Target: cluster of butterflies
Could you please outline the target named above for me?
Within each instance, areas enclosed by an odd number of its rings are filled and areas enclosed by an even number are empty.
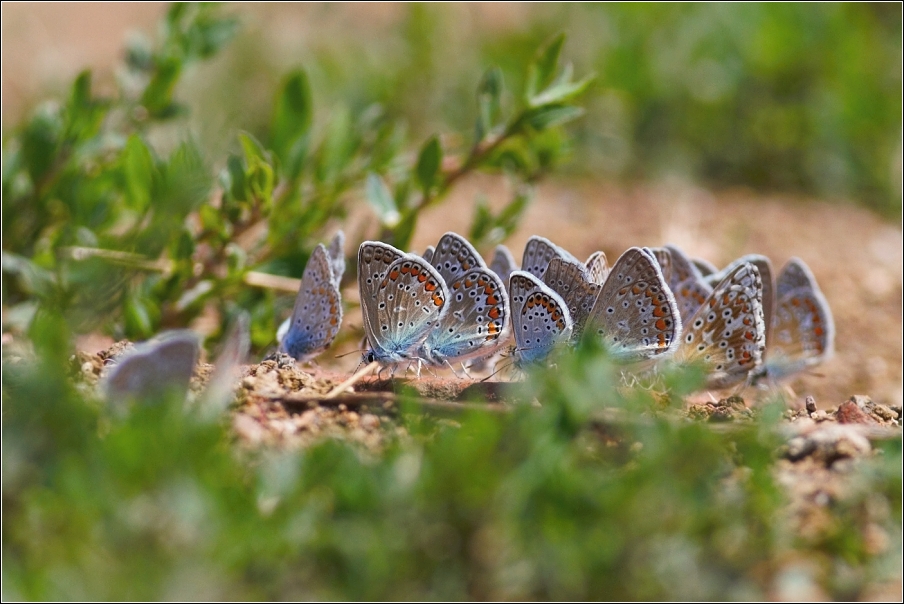
[[[466,239],[450,231],[421,255],[406,253],[380,241],[364,241],[358,251],[358,281],[367,347],[363,360],[393,367],[404,365],[447,367],[468,361],[479,363],[505,350],[519,367],[544,362],[554,350],[576,343],[582,337],[598,337],[619,362],[644,365],[661,360],[701,364],[707,372],[707,388],[721,388],[765,377],[776,379],[804,370],[825,360],[833,351],[834,329],[831,311],[808,267],[799,259],[791,259],[774,281],[770,260],[762,255],[745,255],[721,270],[702,260],[692,260],[676,247],[630,248],[610,267],[603,252],[595,252],[584,263],[546,238],[533,236],[525,247],[520,270],[506,246],[498,246],[489,266]],[[328,246],[318,245],[306,266],[292,315],[278,331],[279,351],[305,362],[329,347],[338,332],[342,317],[340,285],[345,266],[341,231]]]

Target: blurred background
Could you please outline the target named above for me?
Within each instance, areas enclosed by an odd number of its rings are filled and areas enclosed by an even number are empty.
[[[599,76],[586,102],[587,116],[576,124],[573,155],[568,172],[610,180],[660,179],[674,176],[719,187],[743,185],[761,190],[802,193],[862,205],[896,221],[901,210],[901,11],[895,3],[837,4],[658,5],[654,4],[552,5],[492,4],[444,5],[369,4],[237,5],[230,8],[245,23],[236,41],[184,82],[182,96],[192,108],[192,126],[209,149],[224,148],[238,127],[259,135],[268,124],[270,105],[281,77],[293,66],[306,66],[318,107],[355,113],[376,102],[404,121],[418,139],[436,132],[469,128],[474,119],[473,86],[487,66],[500,65],[510,89],[517,89],[524,76],[522,66],[540,44],[562,30],[569,34],[566,55],[578,73],[594,72]],[[12,5],[3,7],[3,120],[7,127],[48,94],[61,93],[79,70],[92,67],[98,82],[110,84],[126,38],[138,32],[152,34],[166,4]]]

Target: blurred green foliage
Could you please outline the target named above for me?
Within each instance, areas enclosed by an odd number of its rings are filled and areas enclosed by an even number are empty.
[[[370,10],[359,7],[276,8],[259,14],[259,24],[240,43],[242,56],[230,54],[218,80],[235,97],[210,103],[210,115],[225,112],[265,125],[265,116],[247,108],[254,92],[229,79],[236,73],[255,73],[259,83],[272,82],[290,56],[312,57],[312,76],[325,103],[351,107],[354,112],[377,99],[390,115],[403,118],[418,136],[471,125],[479,108],[461,101],[485,66],[498,65],[498,79],[516,91],[526,85],[524,65],[537,46],[561,30],[569,33],[568,55],[578,70],[598,73],[597,81],[585,104],[587,116],[576,124],[570,173],[634,180],[675,176],[715,186],[748,186],[762,190],[795,192],[862,204],[891,219],[900,219],[902,198],[902,54],[901,5],[893,3],[603,4],[526,4],[502,6],[407,5]],[[290,43],[280,22],[317,24]]]
[[[777,441],[774,420],[734,425],[732,430],[714,430],[711,425],[679,420],[644,390],[620,388],[619,370],[593,349],[559,359],[559,366],[533,375],[524,389],[543,401],[542,407],[523,405],[504,415],[473,412],[452,423],[418,415],[415,402],[400,420],[412,436],[389,439],[381,452],[363,450],[341,440],[328,440],[304,450],[235,450],[230,422],[210,423],[184,410],[181,401],[139,407],[126,417],[114,418],[95,397],[78,392],[66,377],[66,356],[47,354],[39,364],[3,362],[3,557],[5,597],[16,599],[413,599],[694,600],[761,599],[772,596],[790,561],[809,560],[810,581],[830,598],[862,598],[867,588],[900,572],[899,544],[879,553],[870,549],[864,529],[869,522],[890,535],[900,535],[901,446],[896,440],[881,455],[857,461],[864,484],[831,501],[839,521],[812,538],[791,531],[783,493],[773,473]],[[65,322],[45,318],[38,322],[47,346],[65,341]],[[693,388],[693,375],[668,374],[664,382],[677,393]],[[617,413],[616,420],[600,418],[600,411]]]
[[[76,333],[102,329],[133,338],[146,338],[165,327],[182,327],[213,307],[224,325],[243,308],[251,312],[253,341],[259,348],[273,343],[279,309],[273,294],[259,286],[270,275],[300,275],[312,247],[328,237],[353,204],[367,200],[381,228],[369,235],[407,249],[422,211],[441,201],[461,178],[475,171],[506,173],[517,189],[510,204],[496,215],[479,204],[471,231],[476,245],[496,243],[512,232],[529,200],[533,183],[553,169],[567,150],[567,136],[561,127],[584,113],[577,102],[593,78],[575,79],[571,66],[559,59],[566,36],[557,34],[523,63],[529,78],[517,101],[502,105],[509,92],[495,68],[488,69],[470,98],[479,111],[464,133],[432,134],[421,145],[408,139],[401,124],[374,102],[355,113],[342,106],[328,113],[317,110],[307,71],[297,67],[281,78],[266,130],[253,135],[235,124],[227,136],[238,140],[223,159],[192,135],[189,104],[175,98],[187,66],[213,57],[236,33],[239,21],[216,5],[174,4],[168,11],[155,41],[138,39],[129,45],[117,95],[105,99],[93,95],[90,72],[79,74],[66,101],[43,104],[3,142],[3,272],[3,300],[21,331],[38,311],[62,312]]]

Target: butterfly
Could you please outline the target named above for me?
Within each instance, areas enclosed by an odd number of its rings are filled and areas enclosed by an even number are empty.
[[[323,244],[318,244],[311,255],[305,268],[288,327],[279,344],[279,351],[288,354],[299,361],[306,361],[315,357],[332,343],[340,328],[342,317],[341,296],[338,285],[341,280],[341,273],[337,279],[336,270],[337,258],[332,257]],[[342,259],[342,269],[344,272],[344,259]]]
[[[616,360],[629,363],[657,358],[673,352],[682,331],[682,323],[676,301],[653,254],[649,249],[633,247],[627,250],[614,264],[599,293],[587,319],[585,334],[594,334],[603,340]]]
[[[516,270],[519,270],[509,249],[504,245],[499,245],[495,248],[494,255],[489,266],[491,270],[495,272],[504,283],[508,283],[511,273]]]
[[[518,270],[510,275],[509,289],[512,317],[512,328],[515,341],[514,353],[518,366],[537,364],[547,358],[554,348],[569,341],[574,326],[567,305],[561,297],[531,273]]]
[[[780,379],[818,364],[829,358],[834,353],[834,322],[830,308],[807,265],[799,258],[792,258],[783,268],[776,281],[774,310],[772,314],[771,332],[766,351],[766,358],[761,373],[773,379]]]
[[[560,296],[566,305],[573,321],[572,339],[576,341],[580,338],[589,315],[603,287],[592,280],[584,265],[556,256],[551,259],[541,280]]]
[[[337,289],[340,288],[342,278],[345,272],[346,264],[344,252],[345,240],[344,232],[339,229],[327,249],[330,260],[330,265],[332,273],[332,279]]]
[[[504,341],[508,319],[508,298],[502,281],[496,274],[486,267],[482,258],[468,241],[451,231],[442,236],[431,257],[431,263],[445,282],[449,295],[444,314],[434,329],[429,332],[419,351],[419,356],[429,363],[436,366],[449,365],[451,360],[460,361],[485,357],[493,354]]]
[[[699,271],[689,258],[678,248],[672,244],[664,247],[655,248],[651,250],[660,265],[663,274],[676,300],[682,320],[686,323],[712,292],[712,286],[705,282]]]
[[[607,277],[610,271],[606,256],[602,251],[597,251],[592,254],[585,262],[586,269],[591,281],[601,285]]]
[[[751,263],[745,262],[738,265],[718,283],[707,299],[684,326],[684,333],[672,359],[679,363],[701,362],[706,372],[706,388],[725,388],[746,380],[752,371],[760,367],[765,347],[765,329],[762,300],[763,284],[758,269]]]
[[[370,348],[364,355],[365,362],[377,361],[387,366],[407,361],[419,360],[417,352],[431,330],[439,324],[447,310],[448,290],[444,281],[435,268],[418,256],[404,253],[388,244],[372,241],[364,241],[358,249],[358,279],[365,333]]]
[[[210,418],[215,418],[226,409],[232,399],[237,375],[241,364],[247,355],[250,345],[249,325],[250,321],[248,313],[242,310],[234,320],[228,331],[214,365],[215,369],[208,382],[202,402],[203,413]]]
[[[541,279],[553,257],[558,257],[580,264],[576,258],[564,249],[554,244],[549,240],[543,237],[537,236],[532,236],[528,241],[524,250],[521,270],[528,272]]]
[[[719,283],[739,265],[747,262],[755,266],[759,272],[763,287],[763,293],[762,298],[765,329],[765,343],[768,351],[771,341],[771,335],[775,302],[773,271],[771,261],[765,256],[757,254],[749,254],[737,259],[721,270],[704,277],[704,281],[713,286]]]
[[[115,402],[123,402],[131,399],[148,401],[157,400],[167,394],[180,395],[184,400],[199,354],[199,338],[195,333],[188,330],[177,330],[162,333],[152,340],[138,345],[131,351],[118,358],[103,379],[101,388],[108,401]]]
[[[709,276],[713,274],[718,272],[718,268],[707,260],[700,258],[693,258],[691,261],[697,269],[701,276],[705,279]]]

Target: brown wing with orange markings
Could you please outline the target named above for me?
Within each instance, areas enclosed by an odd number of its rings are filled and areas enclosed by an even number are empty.
[[[656,358],[673,351],[681,331],[681,320],[676,301],[664,278],[658,263],[650,249],[630,248],[620,257],[611,270],[588,318],[585,333],[594,334],[605,342],[616,359],[625,362],[633,362]]]
[[[713,292],[686,325],[674,358],[677,362],[696,362],[702,364],[707,373],[707,386],[713,388],[725,388],[745,381],[750,373],[760,368],[765,347],[765,330],[762,301],[763,286],[758,270],[753,264],[744,263],[739,265],[716,286]]]

